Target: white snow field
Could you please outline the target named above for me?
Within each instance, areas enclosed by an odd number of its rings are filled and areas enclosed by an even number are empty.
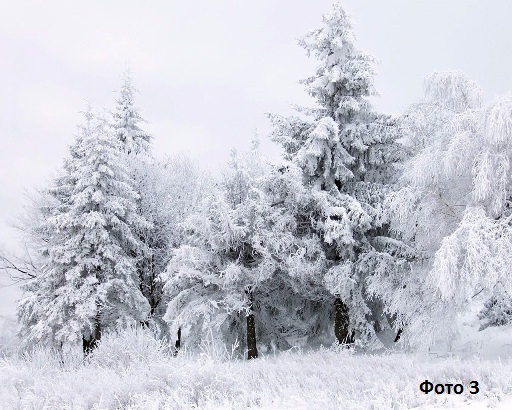
[[[148,333],[139,329],[131,329],[120,334],[105,336],[95,354],[84,363],[78,351],[76,355],[66,354],[63,360],[56,354],[40,348],[28,356],[6,355],[0,361],[0,409],[246,409],[337,409],[468,408],[472,410],[483,408],[512,409],[512,361],[499,355],[505,351],[510,328],[489,328],[467,340],[468,344],[451,347],[459,354],[436,351],[421,354],[389,351],[373,354],[325,349],[309,352],[295,350],[275,355],[271,354],[249,361],[237,359],[235,353],[206,343],[198,354],[181,353],[174,358],[165,344],[158,342]],[[424,395],[419,389],[419,384],[426,379],[434,383],[463,383],[466,387],[461,395],[437,395],[433,392]],[[473,395],[469,393],[469,381],[479,381],[480,393]]]

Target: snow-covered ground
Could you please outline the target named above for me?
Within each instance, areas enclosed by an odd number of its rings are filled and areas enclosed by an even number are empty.
[[[455,356],[462,359],[471,358],[479,358],[494,362],[501,362],[510,358],[512,359],[512,326],[492,327],[488,327],[479,331],[482,322],[478,319],[478,313],[483,306],[477,303],[470,306],[470,310],[463,316],[458,319],[458,328],[460,333],[458,338],[450,343],[443,345],[436,346],[430,349],[428,353],[431,357],[437,357],[442,358]]]
[[[141,330],[130,330],[121,335],[106,337],[95,355],[83,364],[79,354],[65,356],[63,365],[59,356],[42,350],[36,351],[30,356],[21,357],[13,355],[0,359],[0,408],[5,409],[240,409],[354,409],[449,408],[493,408],[512,409],[512,362],[506,352],[500,357],[500,346],[511,333],[511,328],[493,328],[478,333],[479,339],[468,340],[464,351],[443,352],[441,348],[423,353],[386,352],[373,355],[326,349],[306,353],[295,350],[275,355],[268,355],[249,362],[236,359],[230,351],[207,344],[203,346],[201,353],[192,355],[185,353],[173,358],[166,347]],[[420,391],[419,384],[426,379],[435,383],[462,383],[466,385],[473,380],[479,381],[480,392],[473,396],[466,391],[460,395],[437,395],[433,392],[426,395]]]

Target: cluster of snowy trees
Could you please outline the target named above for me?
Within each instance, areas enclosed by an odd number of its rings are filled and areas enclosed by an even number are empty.
[[[434,73],[426,78],[424,98],[396,119],[376,111],[370,101],[374,90],[374,58],[357,49],[348,17],[338,2],[324,18],[322,27],[301,38],[300,44],[319,64],[314,74],[302,82],[315,103],[313,108],[297,108],[294,116],[269,115],[273,128],[272,139],[282,147],[283,159],[272,165],[265,160],[255,139],[250,152],[233,151],[227,171],[218,179],[207,175],[186,158],[155,159],[151,151],[152,137],[142,130],[143,120],[134,104],[135,91],[130,75],[126,75],[113,113],[94,113],[88,108],[61,172],[34,200],[23,227],[31,249],[31,279],[24,285],[25,295],[17,307],[24,341],[29,345],[45,343],[55,346],[82,342],[84,351],[93,348],[103,332],[136,323],[154,328],[162,337],[177,339],[176,345],[192,346],[212,336],[228,344],[242,342],[250,359],[258,356],[258,350],[285,349],[293,345],[356,344],[372,349],[382,346],[382,334],[393,330],[396,337],[420,346],[451,338],[457,331],[455,318],[473,303],[482,302],[482,326],[506,324],[512,317],[512,281],[507,269],[512,263],[511,157],[512,153],[512,97],[507,94],[482,107],[480,87],[459,72]]]
[[[44,343],[56,346],[83,341],[84,351],[92,348],[101,337],[101,332],[138,323],[149,325],[150,320],[160,330],[162,313],[162,283],[159,279],[170,258],[172,249],[184,240],[179,225],[205,192],[206,180],[194,164],[185,158],[179,157],[156,160],[151,153],[151,137],[140,128],[144,121],[134,105],[135,90],[128,72],[118,95],[114,112],[93,112],[89,106],[84,113],[84,123],[80,127],[60,175],[32,201],[29,214],[23,225],[31,253],[31,279],[23,286],[26,294],[18,306],[18,315],[22,325],[22,337],[27,344]]]

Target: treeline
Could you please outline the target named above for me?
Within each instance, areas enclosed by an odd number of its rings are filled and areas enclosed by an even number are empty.
[[[317,105],[298,109],[293,116],[270,115],[273,140],[283,148],[283,160],[273,164],[266,162],[255,139],[250,152],[233,151],[227,171],[219,178],[210,177],[185,157],[155,159],[151,151],[152,137],[142,130],[144,121],[134,103],[135,92],[130,75],[126,73],[113,113],[87,110],[59,177],[32,199],[23,226],[32,259],[22,267],[4,260],[6,267],[30,276],[17,310],[26,346],[44,343],[56,347],[81,343],[85,352],[94,347],[103,332],[137,323],[176,341],[176,347],[193,346],[212,336],[229,345],[241,341],[250,359],[262,351],[287,349],[295,345],[344,344],[380,348],[384,333],[416,345],[429,345],[440,340],[449,340],[456,332],[456,317],[475,302],[483,303],[482,326],[507,324],[512,314],[510,267],[512,251],[510,158],[512,154],[512,96],[503,96],[482,107],[480,87],[458,72],[434,73],[425,79],[425,97],[397,119],[376,111],[368,99],[374,95],[374,58],[356,48],[349,19],[338,2],[324,18],[322,28],[308,33],[299,43],[319,63],[316,71],[302,83]]]

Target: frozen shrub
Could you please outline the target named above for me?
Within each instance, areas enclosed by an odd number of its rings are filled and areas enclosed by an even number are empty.
[[[484,307],[479,314],[479,317],[482,321],[481,330],[489,326],[503,326],[512,323],[512,299],[508,293],[505,292],[491,297],[484,305]]]
[[[145,363],[158,362],[163,358],[167,358],[172,355],[173,350],[166,340],[159,340],[151,330],[137,326],[131,326],[125,329],[106,333],[99,344],[97,348],[88,360],[93,364],[103,367],[115,368],[120,367],[125,368],[136,362]]]

